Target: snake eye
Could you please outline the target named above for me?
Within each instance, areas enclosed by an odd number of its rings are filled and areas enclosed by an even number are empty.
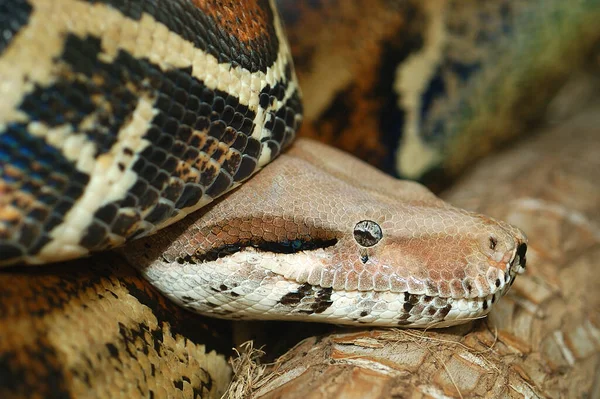
[[[381,228],[376,222],[369,220],[364,220],[359,222],[355,225],[353,234],[355,239],[358,244],[364,247],[369,247],[373,246],[379,242],[383,236]]]

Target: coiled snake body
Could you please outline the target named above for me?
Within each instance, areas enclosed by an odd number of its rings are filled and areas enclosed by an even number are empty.
[[[233,9],[215,4],[180,0],[170,2],[136,1],[22,1],[17,2],[7,15],[12,30],[4,37],[1,70],[3,81],[2,130],[2,258],[7,264],[21,261],[36,263],[72,258],[121,244],[126,240],[148,234],[179,219],[237,185],[279,154],[293,139],[301,110],[289,55],[280,27],[268,3],[260,1]]]
[[[287,43],[272,3],[265,1],[230,3],[189,0],[158,1],[74,0],[19,0],[0,9],[7,26],[0,40],[0,161],[0,258],[3,264],[56,262],[111,248],[137,238],[121,254],[165,294],[187,308],[217,317],[316,320],[345,324],[367,323],[388,326],[447,326],[486,314],[525,266],[526,239],[518,229],[501,222],[453,208],[417,184],[395,180],[335,150],[301,140],[286,154],[273,161],[293,140],[301,118],[300,98]],[[245,180],[271,161],[267,169],[211,208],[204,207]],[[160,230],[202,207],[201,213],[164,230]]]

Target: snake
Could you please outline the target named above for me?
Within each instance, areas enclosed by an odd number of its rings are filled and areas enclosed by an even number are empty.
[[[283,28],[272,2],[260,1],[239,4],[182,0],[166,2],[142,1],[19,0],[8,12],[9,29],[1,44],[0,74],[3,79],[0,145],[2,160],[1,186],[0,256],[4,264],[34,264],[68,260],[129,243],[122,255],[165,295],[189,310],[218,317],[323,321],[342,324],[425,327],[451,325],[485,315],[525,267],[526,237],[521,231],[505,223],[450,207],[418,184],[394,180],[341,154],[312,143],[299,142],[289,153],[274,161],[293,141],[303,115],[300,93]],[[241,188],[216,205],[206,206],[241,184]],[[192,221],[167,228],[199,209]],[[249,179],[268,163],[269,170]]]
[[[440,77],[445,77],[449,104],[437,97],[427,102],[410,102],[410,88],[400,84],[396,99],[405,106],[402,148],[427,165],[444,155],[429,145],[441,137],[453,137],[450,130],[416,134],[419,129],[439,126],[439,118],[455,131],[463,130],[452,118],[477,115],[478,94],[499,81],[488,53],[469,53],[466,61],[482,56],[472,69],[442,62],[433,30],[422,32],[443,14],[433,6],[420,9],[417,2],[379,2],[358,21],[381,21],[380,37],[390,44],[393,37],[404,39],[410,47],[389,47],[400,72],[359,68],[350,72],[383,80],[365,83],[352,78],[338,63],[349,65],[358,50],[376,51],[367,38],[341,58],[302,47],[292,33],[289,49],[273,2],[159,1],[20,0],[0,3],[0,92],[0,257],[9,269],[2,272],[0,368],[8,384],[0,387],[3,396],[20,393],[111,396],[125,392],[145,396],[175,394],[209,396],[221,393],[228,375],[226,361],[216,354],[227,350],[211,341],[225,335],[218,320],[192,316],[185,309],[220,318],[249,319],[288,319],[368,326],[444,327],[486,315],[524,269],[526,240],[522,232],[508,224],[451,207],[418,184],[392,179],[346,154],[295,136],[298,129],[315,137],[339,139],[347,126],[356,133],[349,142],[335,142],[365,158],[396,164],[380,154],[399,138],[380,139],[373,132],[394,124],[389,109],[378,117],[372,106],[362,108],[351,105],[359,97],[379,101],[380,87],[392,87],[389,76],[401,76],[426,62],[419,89],[439,88]],[[520,31],[510,64],[527,66],[528,45],[553,41],[523,41],[531,24],[522,22],[499,31]],[[507,103],[535,103],[532,96],[507,96],[516,80],[489,90]],[[593,0],[564,12],[543,4],[555,28],[563,15],[579,15]],[[477,153],[471,143],[482,143],[467,126],[462,154]],[[317,88],[333,101],[329,110],[310,93]],[[131,271],[131,264],[168,299],[168,303]],[[314,28],[317,45],[327,42],[326,27]],[[306,51],[309,62],[291,62],[290,52]],[[516,82],[544,73],[533,64]],[[479,126],[493,116],[492,106],[482,111]],[[384,4],[391,7],[392,28],[385,24]],[[406,156],[401,156],[399,175],[406,175]],[[453,34],[470,33],[455,21]],[[288,27],[294,28],[293,14],[287,13]],[[318,63],[330,55],[329,69]],[[454,49],[453,60],[466,55]],[[35,270],[23,264],[45,264]],[[461,40],[448,40],[461,50]],[[538,46],[542,55],[550,47]],[[381,116],[381,126],[371,123]],[[458,156],[468,164],[473,158]]]
[[[336,26],[355,26],[359,41],[340,53],[319,48],[343,48],[327,24],[312,25],[314,36],[304,34],[308,47],[297,39],[298,8],[324,6],[319,2],[295,3],[284,13],[292,45],[290,49],[274,1],[227,2],[200,0],[0,0],[0,223],[0,264],[9,268],[0,273],[5,297],[0,306],[6,321],[0,346],[12,380],[26,382],[1,388],[26,395],[42,380],[39,392],[79,392],[111,397],[135,380],[139,396],[166,395],[169,386],[190,396],[214,395],[222,389],[227,364],[210,350],[224,351],[211,341],[223,334],[218,320],[190,317],[187,310],[219,318],[301,320],[360,326],[445,327],[485,316],[525,269],[527,240],[523,232],[509,224],[452,207],[417,183],[397,180],[338,150],[295,136],[299,134],[328,140],[382,167],[396,165],[395,175],[414,177],[449,160],[451,175],[473,161],[473,156],[491,149],[501,130],[512,131],[508,122],[487,136],[476,134],[487,121],[512,120],[495,100],[536,107],[543,96],[518,95],[510,88],[533,76],[553,88],[563,70],[538,69],[539,62],[527,63],[533,46],[546,57],[548,48],[573,48],[577,31],[561,28],[561,41],[529,34],[540,26],[589,27],[594,18],[595,0],[583,1],[579,7],[536,1],[518,3],[526,17],[509,24],[510,7],[500,0],[498,8],[479,12],[476,4],[463,15],[477,15],[481,26],[491,27],[472,54],[461,51],[476,37],[462,22],[457,2],[380,1],[352,16],[334,11],[328,22]],[[493,32],[514,33],[519,44],[499,69],[525,65],[518,77],[501,86],[490,51],[478,51],[494,38]],[[398,127],[389,103],[383,102],[383,114],[375,112],[391,87],[399,92],[390,98],[403,104],[400,128],[385,137],[385,127]],[[443,15],[453,16],[451,45],[451,55],[441,53],[437,35]],[[390,46],[369,60],[389,59],[380,65],[363,62],[349,68],[359,51],[376,52],[372,36]],[[170,301],[166,302],[131,271],[132,265]],[[579,48],[561,59],[567,64],[586,52]],[[477,102],[489,86],[494,101]],[[361,7],[360,2],[330,2],[334,6]],[[417,91],[401,83],[416,75]],[[441,81],[450,100],[447,104],[438,95]],[[376,105],[358,106],[358,100],[375,100]],[[474,114],[475,126],[459,124]],[[352,74],[375,80],[363,83]],[[415,100],[424,89],[427,101]],[[399,159],[390,159],[397,147]]]

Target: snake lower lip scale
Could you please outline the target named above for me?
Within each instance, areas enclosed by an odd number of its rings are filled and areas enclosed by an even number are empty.
[[[119,246],[138,236],[120,253],[163,293],[187,309],[219,317],[320,321],[340,324],[414,327],[447,326],[486,314],[524,268],[526,239],[522,232],[508,224],[451,207],[419,184],[395,180],[347,155],[312,141],[299,140],[278,158],[293,140],[302,118],[302,105],[288,46],[272,1],[247,2],[230,5],[185,0],[132,2],[108,0],[19,0],[18,7],[5,12],[15,22],[0,40],[0,81],[11,83],[0,86],[0,161],[0,265],[62,261]],[[182,218],[238,186],[222,201],[204,209],[198,219]],[[265,170],[249,179],[266,164]]]

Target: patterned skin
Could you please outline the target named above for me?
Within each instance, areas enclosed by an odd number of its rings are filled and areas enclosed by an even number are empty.
[[[227,318],[290,319],[349,324],[366,323],[385,326],[438,327],[456,324],[487,314],[490,308],[507,290],[525,266],[526,239],[521,231],[505,223],[452,207],[417,183],[396,180],[341,152],[309,140],[298,140],[294,146],[255,177],[219,203],[158,235],[134,242],[122,254],[161,291],[181,305],[204,314]]]
[[[231,331],[226,322],[199,316],[190,317],[188,312],[168,301],[118,255],[107,253],[92,257],[36,268],[14,268],[0,272],[1,299],[0,310],[1,398],[109,398],[190,397],[192,392],[203,398],[218,398],[223,394],[231,377],[231,370],[225,356],[231,348]]]
[[[40,263],[70,259],[123,244],[127,240],[149,234],[184,217],[245,180],[278,155],[292,141],[301,118],[301,105],[287,44],[271,4],[267,0],[247,2],[239,6],[216,2],[177,0],[167,2],[147,1],[19,0],[4,12],[12,30],[0,39],[0,167],[0,264]],[[232,25],[232,15],[238,15],[237,20],[245,29]]]

